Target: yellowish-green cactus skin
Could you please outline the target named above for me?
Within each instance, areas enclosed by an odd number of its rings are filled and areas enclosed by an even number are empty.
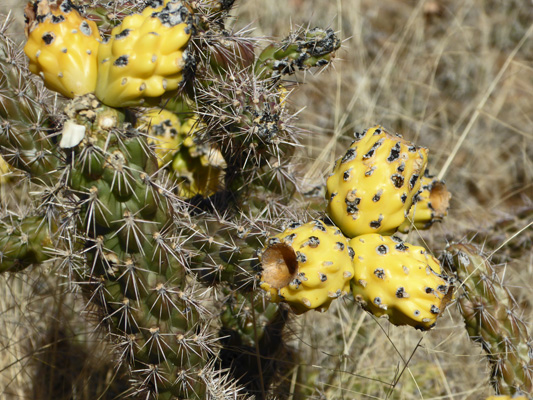
[[[183,136],[188,133],[189,126],[184,128],[177,115],[170,111],[158,108],[153,108],[145,111],[139,118],[137,126],[140,130],[149,134],[147,139],[149,143],[155,146],[155,153],[158,159],[159,168],[171,162],[178,149],[183,141]]]
[[[186,50],[191,34],[191,27],[187,21],[188,11],[180,1],[170,1],[158,8],[147,7],[142,13],[130,15],[124,19],[121,25],[113,29],[111,37],[100,45],[98,59],[98,78],[96,90],[96,95],[103,103],[113,107],[128,107],[141,105],[149,98],[157,98],[166,92],[176,90],[183,81],[183,71],[185,67],[187,56]]]
[[[26,32],[28,38],[24,50],[29,59],[29,68],[32,73],[40,75],[43,79],[46,87],[60,93],[69,98],[93,92],[96,86],[98,48],[101,40],[99,31],[95,23],[82,17],[69,1],[65,0],[58,2],[60,4],[49,4],[48,0],[40,0],[27,5],[25,13],[27,19]]]
[[[353,275],[352,261],[354,254],[342,232],[336,227],[327,225],[318,219],[303,225],[296,223],[292,224],[282,233],[269,239],[259,255],[263,268],[260,285],[269,294],[272,301],[277,302],[283,301],[289,304],[296,313],[302,313],[311,309],[327,310],[333,300],[349,292],[349,282]]]
[[[222,172],[225,165],[223,158],[219,150],[215,148],[197,144],[195,132],[198,127],[198,117],[190,115],[177,115],[165,109],[153,108],[140,115],[137,126],[142,131],[148,133],[148,142],[154,146],[158,161],[159,167],[167,166],[178,185],[178,194],[183,197],[190,198],[196,195],[208,196],[213,194],[220,188]]]
[[[529,399],[525,396],[524,395],[512,397],[508,395],[497,395],[493,396],[490,396],[485,399],[488,400],[527,400]]]
[[[396,325],[409,325],[422,330],[428,330],[433,326],[449,300],[448,296],[451,295],[450,286],[447,279],[441,275],[441,268],[438,261],[422,247],[409,244],[396,237],[383,236],[378,234],[367,234],[353,238],[349,242],[355,253],[354,262],[354,278],[351,283],[352,292],[356,300],[368,311],[378,317],[387,316],[390,322]]]
[[[0,187],[3,183],[7,183],[9,179],[9,174],[11,170],[10,166],[6,163],[4,159],[0,156]]]
[[[427,149],[413,145],[400,136],[388,133],[380,126],[376,126],[360,134],[356,134],[356,139],[342,158],[336,162],[333,172],[327,180],[327,214],[348,238],[370,233],[392,234],[403,223],[412,204],[413,198],[420,188],[420,176],[424,173],[427,163]]]
[[[450,193],[446,188],[445,183],[428,174],[426,169],[426,173],[421,179],[421,187],[420,191],[416,196],[416,200],[410,209],[408,219],[397,229],[401,232],[405,233],[414,227],[417,229],[428,229],[436,222],[440,222],[447,214],[451,197]]]

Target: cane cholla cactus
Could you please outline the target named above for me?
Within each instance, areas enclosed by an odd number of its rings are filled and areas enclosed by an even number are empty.
[[[291,116],[285,103],[287,93],[274,78],[261,78],[256,75],[253,42],[244,32],[234,34],[223,27],[233,1],[195,1],[152,1],[140,12],[126,16],[108,40],[99,45],[95,95],[92,88],[93,74],[78,76],[89,88],[78,91],[58,89],[67,97],[75,97],[61,110],[48,111],[39,87],[32,81],[12,43],[4,37],[0,54],[4,61],[19,59],[19,63],[2,62],[0,113],[9,123],[0,130],[1,153],[12,167],[26,172],[34,201],[22,212],[1,209],[0,271],[18,271],[30,265],[51,262],[79,288],[112,338],[120,361],[130,368],[133,383],[131,393],[154,398],[207,398],[216,396],[237,397],[243,384],[250,393],[264,392],[279,368],[267,360],[283,346],[282,334],[287,318],[287,309],[265,301],[261,292],[253,292],[258,265],[257,250],[261,248],[285,206],[269,211],[269,221],[261,220],[262,210],[252,206],[243,195],[248,191],[262,191],[268,169],[296,144],[290,125]],[[148,129],[135,124],[147,113],[142,104],[158,100],[163,95],[174,96],[179,87],[184,91],[164,105],[181,119],[176,104],[192,104],[188,121],[180,125],[182,141],[176,150],[170,139],[165,154],[158,153],[170,170],[170,174],[157,159],[158,146]],[[225,179],[214,186],[205,185],[202,167],[214,166],[203,148],[219,150]],[[217,296],[237,298],[239,303],[253,302],[251,308],[260,322],[251,338],[245,307],[229,307],[229,319],[221,306],[212,300]],[[275,177],[267,189],[287,203],[289,196],[279,191],[289,166],[278,162]],[[235,371],[230,361],[252,345],[264,347],[258,354],[241,359],[240,369]],[[187,167],[194,176],[197,189],[180,192],[184,172]],[[80,12],[65,1],[57,8],[64,13]],[[74,33],[57,30],[57,44]],[[338,47],[338,39],[329,33],[330,53]],[[237,342],[224,342],[225,331],[230,330]],[[241,369],[252,371],[260,365],[257,372],[243,379]],[[31,12],[42,9],[43,0],[28,7]],[[183,70],[197,65],[196,76],[185,74]],[[325,64],[317,60],[306,62],[306,68]],[[209,199],[201,197],[216,191]]]
[[[27,6],[25,12],[27,20],[26,31],[28,38],[24,50],[29,59],[29,67],[30,71],[41,76],[48,88],[71,98],[75,96],[93,92],[96,88],[98,48],[102,39],[95,23],[82,17],[77,10],[69,0],[50,1],[46,0],[40,0]]]
[[[458,277],[458,288],[457,303],[464,320],[466,329],[471,340],[480,343],[486,353],[492,368],[491,382],[498,394],[509,395],[533,394],[533,350],[531,346],[528,327],[519,314],[519,306],[492,264],[473,244],[450,244],[442,256],[444,266]]]

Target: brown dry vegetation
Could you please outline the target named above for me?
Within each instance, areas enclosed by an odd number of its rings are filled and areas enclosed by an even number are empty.
[[[430,149],[430,170],[445,179],[454,199],[447,220],[429,232],[411,233],[409,241],[424,241],[436,255],[445,247],[447,240],[468,240],[472,232],[480,231],[485,237],[497,233],[489,225],[533,200],[533,3],[525,0],[382,0],[240,0],[235,11],[237,28],[253,22],[255,36],[283,37],[293,25],[332,26],[345,41],[332,68],[316,76],[298,75],[298,81],[305,83],[290,100],[294,109],[303,108],[297,124],[306,130],[300,155],[301,183],[312,185],[323,182],[331,163],[351,140],[352,132],[379,123]],[[489,370],[479,346],[470,343],[457,310],[451,305],[434,330],[423,334],[410,328],[397,328],[382,320],[376,320],[347,300],[323,314],[311,312],[293,319],[288,342],[301,354],[301,362],[286,375],[281,385],[289,397],[305,375],[310,398],[339,399],[481,399],[493,392],[488,383]],[[120,390],[119,373],[108,362],[99,338],[89,334],[95,326],[78,317],[84,306],[72,296],[62,296],[66,289],[47,271],[33,269],[22,275],[1,278],[0,325],[0,400],[37,398],[31,382],[39,383],[42,394],[55,392],[38,378],[39,360],[62,375],[60,363],[45,357],[62,357],[61,353],[48,354],[49,348],[68,342],[69,350],[90,362],[72,366],[70,379],[79,380],[80,392],[63,398],[94,399],[93,386],[111,384],[104,398],[113,398]],[[530,249],[514,255],[506,267],[506,279],[523,308],[523,318],[531,327],[533,294],[533,254]],[[533,236],[531,220],[522,220],[511,234]],[[22,3],[11,1],[18,25],[13,28],[20,33]]]

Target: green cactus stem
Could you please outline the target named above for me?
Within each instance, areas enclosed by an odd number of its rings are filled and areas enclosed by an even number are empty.
[[[21,49],[5,34],[11,21],[7,20],[0,28],[0,154],[9,165],[18,170],[25,171],[31,179],[38,177],[40,183],[50,184],[57,179],[56,173],[59,163],[56,140],[51,134],[51,129],[53,122],[50,116],[52,112],[47,105],[47,95],[42,86],[36,82],[29,72],[24,68],[24,55]]]
[[[220,332],[222,348],[220,355],[220,361],[221,367],[230,369],[249,395],[264,396],[267,390],[279,376],[290,369],[293,365],[287,360],[296,358],[283,343],[283,331],[288,319],[288,309],[269,302],[265,298],[252,294],[243,295],[236,292],[225,292],[228,294],[224,302],[221,319],[223,325]]]
[[[6,216],[0,220],[0,273],[7,272],[16,272],[24,269],[33,264],[39,264],[47,260],[52,256],[50,251],[53,246],[53,239],[50,228],[41,216],[36,215],[21,218],[10,216]]]
[[[270,78],[276,83],[285,75],[289,75],[293,74],[297,71],[304,71],[314,67],[322,67],[326,66],[331,62],[335,55],[335,51],[340,48],[341,43],[332,29],[312,28],[314,29],[303,29],[293,33],[279,43],[274,43],[265,48],[259,55],[255,65],[255,70],[257,74],[263,78]]]
[[[491,365],[491,382],[498,394],[514,395],[526,394],[533,395],[533,350],[530,343],[528,328],[518,313],[520,309],[514,298],[497,272],[495,266],[472,244],[450,244],[442,256],[444,267],[456,274],[461,283],[457,299],[458,308],[464,319],[466,329],[471,340],[481,344]]]

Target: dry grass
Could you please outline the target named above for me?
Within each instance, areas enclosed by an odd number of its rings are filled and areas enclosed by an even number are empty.
[[[383,0],[241,0],[236,11],[238,28],[254,21],[255,35],[280,37],[286,34],[290,25],[332,26],[345,40],[334,67],[317,76],[298,75],[298,80],[306,84],[291,98],[293,107],[304,108],[299,117],[299,125],[309,131],[301,152],[302,180],[323,184],[325,173],[355,131],[379,123],[430,149],[430,170],[446,179],[453,196],[452,207],[447,221],[428,232],[411,234],[409,241],[425,241],[436,254],[443,249],[448,239],[461,240],[467,230],[481,229],[533,199],[533,8],[529,1],[519,0]],[[480,399],[491,393],[488,381],[488,369],[480,348],[469,341],[455,307],[450,307],[435,329],[427,333],[394,327],[382,320],[375,320],[348,301],[323,314],[309,313],[293,320],[290,342],[306,362],[297,365],[285,378],[283,388],[291,393],[297,384],[308,388],[310,398],[344,399]],[[0,388],[0,400],[32,398],[28,389],[34,377],[29,363],[42,349],[42,341],[62,288],[55,286],[43,288],[35,270],[19,277],[0,277],[3,294],[0,298]],[[533,255],[525,252],[507,265],[506,277],[522,305],[525,322],[532,322],[533,282]],[[70,331],[80,335],[86,330],[79,327]],[[17,8],[16,17],[21,18],[19,2],[13,2]],[[70,315],[68,324],[79,320]],[[79,311],[79,307],[70,305],[71,311]]]

